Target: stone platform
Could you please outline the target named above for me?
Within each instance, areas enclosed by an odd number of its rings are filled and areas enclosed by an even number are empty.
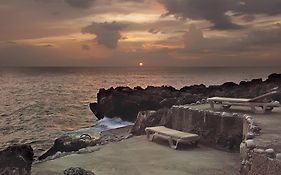
[[[212,174],[221,175],[236,175],[240,166],[239,161],[239,153],[231,153],[219,151],[218,150],[200,145],[196,148],[185,147],[181,147],[177,150],[169,149],[167,146],[167,142],[159,140],[157,144],[148,141],[144,135],[139,137],[136,137],[120,142],[107,145],[100,150],[89,154],[82,154],[78,155],[76,154],[34,165],[32,169],[32,175],[61,175],[64,169],[71,167],[80,167],[94,172],[99,175],[149,175],[153,174],[172,175],[195,175],[193,174],[208,175]]]

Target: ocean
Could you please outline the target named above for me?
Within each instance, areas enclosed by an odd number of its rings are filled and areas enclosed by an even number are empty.
[[[172,67],[168,68],[146,67],[102,67],[96,68],[39,68],[9,69],[0,68],[0,94],[1,98],[0,103],[0,150],[11,144],[26,143],[31,144],[36,152],[44,151],[51,146],[56,138],[65,133],[92,126],[96,123],[96,119],[90,110],[88,106],[90,102],[95,102],[97,93],[100,88],[107,88],[121,86],[127,86],[132,87],[139,86],[143,87],[152,86],[159,86],[166,85],[175,87],[179,89],[185,86],[196,84],[215,85],[230,81],[239,82],[242,80],[250,80],[256,78],[261,78],[265,79],[270,73],[281,73],[281,67],[275,67],[254,68],[214,67],[210,68],[206,67]]]

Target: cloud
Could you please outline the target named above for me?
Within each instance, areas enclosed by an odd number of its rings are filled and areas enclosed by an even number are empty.
[[[264,51],[273,48],[277,48],[281,46],[281,38],[279,37],[281,34],[281,26],[277,26],[273,28],[265,29],[257,29],[246,32],[244,37],[225,38],[219,37],[221,38],[208,38],[204,37],[203,32],[199,29],[192,25],[189,30],[183,36],[183,40],[185,47],[183,52],[196,53],[235,53],[239,52],[260,51]]]
[[[167,11],[166,15],[174,15],[176,18],[198,20],[207,20],[213,24],[212,28],[221,30],[236,29],[242,28],[241,26],[233,22],[232,15],[227,12],[232,12],[235,16],[250,15],[262,14],[271,15],[276,15],[281,14],[281,0],[245,0],[241,1],[233,0],[159,0],[160,3],[163,4]],[[253,20],[252,18],[249,20]]]
[[[167,14],[165,15],[174,15],[178,18],[182,18],[184,19],[189,18],[195,20],[207,20],[214,24],[213,28],[218,29],[224,30],[231,29],[236,29],[240,28],[240,26],[236,24],[235,24],[231,21],[231,17],[225,14],[230,10],[234,3],[234,1],[232,0],[159,0],[159,2],[163,4],[167,10]]]
[[[81,8],[83,9],[88,8],[96,1],[94,0],[66,0],[64,1],[72,7],[77,8]]]
[[[264,29],[254,30],[250,32],[248,32],[247,36],[243,38],[242,42],[249,45],[263,46],[272,47],[272,45],[281,45],[281,26],[275,26],[277,27],[266,29]]]
[[[42,45],[42,47],[51,48],[51,47],[55,47],[55,45],[51,44],[44,44],[46,45]]]
[[[116,48],[120,39],[122,39],[122,36],[120,32],[122,29],[126,28],[127,25],[126,24],[118,23],[114,21],[115,22],[108,23],[110,22],[98,23],[94,22],[90,25],[85,27],[82,29],[82,33],[96,34],[96,39],[98,43],[98,44],[103,45],[109,48]]]
[[[87,51],[91,49],[89,45],[85,44],[83,44],[82,46],[81,44],[81,49]]]
[[[185,48],[194,49],[196,49],[201,46],[199,45],[202,44],[206,40],[203,35],[203,32],[201,30],[197,29],[196,28],[194,25],[192,25],[189,30],[188,32],[187,32],[183,35]]]
[[[276,15],[281,14],[281,1],[279,0],[244,0],[239,3],[239,4],[234,10],[235,12],[245,14],[259,14]]]
[[[148,30],[149,33],[154,34],[158,34],[160,31],[156,29],[152,28]]]

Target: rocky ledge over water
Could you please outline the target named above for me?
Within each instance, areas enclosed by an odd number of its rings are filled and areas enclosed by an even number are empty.
[[[4,150],[0,151],[0,174],[3,175],[18,175],[16,174],[23,175],[30,175],[34,155],[32,147],[28,145],[12,145],[10,146]]]
[[[131,87],[121,87],[106,89],[100,89],[97,95],[97,103],[91,103],[90,106],[91,111],[95,114],[98,119],[101,119],[105,117],[118,117],[128,121],[135,121],[139,111],[156,110],[164,108],[169,108],[175,105],[180,105],[196,103],[202,103],[206,102],[206,98],[216,96],[243,98],[250,98],[255,97],[270,91],[272,88],[281,87],[281,74],[270,74],[265,81],[261,78],[248,81],[242,81],[238,84],[233,82],[227,82],[221,85],[215,85],[207,86],[202,84],[189,86],[184,87],[178,90],[173,87],[169,86],[156,87],[150,86],[144,89],[141,87],[129,88]],[[281,101],[281,95],[274,96],[274,100]]]

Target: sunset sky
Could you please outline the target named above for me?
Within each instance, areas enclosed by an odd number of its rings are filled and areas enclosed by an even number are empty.
[[[281,0],[275,0],[151,0],[0,0],[0,66],[17,66],[21,65],[28,66],[138,66],[141,62],[146,66],[281,66]]]

